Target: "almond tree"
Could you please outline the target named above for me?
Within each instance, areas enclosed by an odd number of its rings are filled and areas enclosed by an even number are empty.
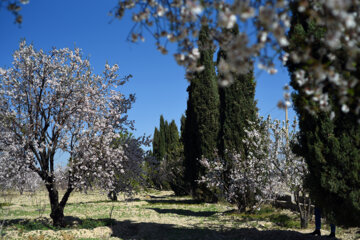
[[[297,144],[297,133],[296,129],[298,126],[295,118],[289,130],[288,123],[275,120],[271,122],[269,131],[270,131],[272,138],[271,155],[272,163],[274,166],[274,172],[277,177],[279,194],[291,193],[294,198],[296,204],[300,215],[301,228],[307,228],[309,218],[311,218],[311,200],[309,196],[309,192],[305,184],[305,179],[308,173],[308,168],[303,157],[296,155],[293,150],[295,144]]]
[[[269,153],[271,148],[270,139],[270,135],[268,129],[269,119],[260,125],[253,122],[249,122],[249,128],[245,130],[246,137],[243,141],[246,154],[228,151],[227,153],[231,163],[231,167],[227,166],[230,162],[220,158],[216,158],[210,161],[206,158],[202,158],[201,163],[208,171],[199,181],[205,183],[216,192],[220,193],[224,197],[231,203],[235,203],[240,212],[253,211],[269,199],[272,199],[275,194],[278,180],[274,170],[274,166]],[[224,176],[228,177],[226,182]]]
[[[13,67],[0,71],[0,122],[1,126],[0,143],[1,154],[0,161],[6,162],[0,166],[6,168],[5,172],[13,174],[29,169],[38,174],[43,181],[49,194],[51,209],[51,217],[55,226],[64,226],[64,208],[72,191],[88,186],[96,179],[101,179],[104,188],[109,190],[116,189],[116,179],[115,174],[129,174],[128,164],[132,161],[137,161],[141,156],[132,154],[135,159],[128,157],[122,147],[113,147],[112,142],[127,128],[133,128],[133,122],[127,119],[127,112],[135,98],[131,95],[126,97],[120,93],[119,88],[131,77],[120,78],[117,73],[118,65],[110,66],[106,64],[102,75],[97,75],[93,73],[88,59],[84,59],[80,49],[71,50],[54,48],[46,54],[43,50],[36,51],[32,45],[27,45],[24,40],[14,53]],[[55,164],[55,154],[62,151],[68,153],[67,186],[64,195],[60,198],[56,183]]]
[[[209,161],[204,157],[201,162],[209,172],[199,181],[206,183],[210,187],[223,196],[231,203],[235,203],[240,211],[252,211],[267,201],[272,200],[278,195],[289,193],[293,193],[300,214],[301,222],[301,226],[306,228],[310,212],[311,201],[306,196],[308,192],[304,185],[304,181],[307,173],[307,167],[303,158],[295,155],[292,150],[292,146],[291,142],[296,141],[296,121],[293,122],[289,137],[287,134],[286,123],[282,123],[278,120],[272,121],[269,116],[261,125],[249,122],[250,128],[246,129],[246,137],[243,142],[247,155],[230,151],[226,152],[231,160],[232,164],[229,169],[228,162],[218,157],[213,161]],[[225,172],[229,175],[229,183],[226,185]]]
[[[149,138],[143,137],[136,138],[131,134],[125,132],[124,134],[121,134],[121,138],[116,139],[113,141],[114,147],[121,147],[125,153],[126,158],[127,157],[128,161],[124,161],[123,168],[115,168],[114,171],[115,172],[113,182],[113,186],[109,189],[107,186],[109,180],[101,178],[96,180],[96,186],[100,187],[100,189],[110,190],[108,193],[108,198],[113,201],[117,201],[117,195],[119,192],[123,192],[129,195],[129,196],[136,190],[138,186],[144,186],[144,176],[143,178],[144,172],[142,167],[141,167],[144,163],[144,157],[145,153],[141,146],[144,145],[149,146],[150,142]],[[126,174],[125,175],[123,169],[127,169]]]

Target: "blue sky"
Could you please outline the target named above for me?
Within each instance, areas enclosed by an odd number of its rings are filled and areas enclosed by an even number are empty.
[[[124,93],[136,93],[136,102],[129,114],[130,119],[135,120],[136,136],[153,134],[154,129],[159,123],[159,118],[162,113],[167,121],[174,119],[179,127],[179,121],[186,108],[187,94],[186,89],[189,83],[184,77],[185,70],[177,65],[172,55],[175,48],[167,55],[163,55],[157,51],[153,41],[149,37],[144,43],[134,44],[126,40],[132,25],[129,16],[126,16],[120,21],[108,15],[109,11],[116,5],[117,1],[113,0],[100,1],[96,0],[32,0],[28,5],[24,5],[22,12],[24,22],[20,27],[14,24],[14,17],[7,11],[1,8],[0,15],[0,67],[4,68],[11,67],[12,54],[18,47],[20,40],[25,38],[28,43],[33,43],[36,49],[43,49],[47,51],[53,47],[60,48],[67,47],[72,49],[78,47],[82,49],[85,56],[89,56],[94,72],[101,73],[106,62],[119,65],[121,74],[125,75],[132,74],[133,78],[124,88]],[[272,75],[256,70],[255,75],[257,82],[256,95],[260,115],[271,114],[272,118],[284,119],[284,111],[277,109],[276,105],[278,101],[282,99],[283,92],[282,88],[289,80],[288,74],[285,68],[279,68],[278,74]],[[288,118],[293,120],[295,113],[290,109]]]

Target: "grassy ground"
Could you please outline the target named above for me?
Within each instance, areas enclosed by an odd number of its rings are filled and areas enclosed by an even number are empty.
[[[34,194],[25,194],[21,196],[16,193],[9,194],[0,200],[0,226],[3,222],[2,239],[21,239],[36,240],[57,239],[72,240],[79,239],[83,240],[108,239],[245,239],[250,240],[271,239],[278,240],[287,239],[291,240],[302,239],[328,239],[324,237],[316,237],[305,235],[314,229],[314,223],[310,222],[309,229],[301,230],[298,215],[287,210],[274,209],[270,206],[265,206],[254,214],[239,214],[235,212],[233,207],[224,203],[215,204],[199,203],[188,197],[174,197],[171,192],[162,192],[153,191],[140,194],[131,199],[120,198],[118,202],[108,201],[106,195],[98,192],[92,192],[85,194],[76,192],[72,194],[65,210],[67,227],[63,229],[57,229],[51,226],[51,221],[49,217],[50,211],[47,193],[41,192]],[[337,228],[337,237],[345,240],[360,239],[359,229],[347,229]],[[322,232],[327,236],[329,227],[325,225]]]

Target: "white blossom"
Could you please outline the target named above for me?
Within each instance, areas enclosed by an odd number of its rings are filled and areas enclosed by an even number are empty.
[[[222,48],[227,54],[226,62],[231,70],[238,73],[245,73],[250,67],[250,59],[264,63],[267,72],[271,74],[277,71],[271,67],[274,63],[272,53],[279,54],[288,50],[289,42],[287,34],[289,30],[291,16],[298,13],[291,11],[296,11],[300,14],[310,13],[307,21],[311,21],[318,26],[326,29],[325,35],[319,40],[323,48],[310,48],[305,45],[291,46],[294,48],[288,53],[290,59],[295,63],[312,63],[306,70],[306,74],[301,74],[297,81],[302,91],[316,92],[319,106],[323,110],[330,110],[329,105],[320,104],[321,95],[325,95],[330,88],[337,96],[338,105],[346,103],[349,108],[349,112],[357,113],[356,109],[360,106],[360,94],[352,94],[352,89],[356,89],[360,82],[351,80],[350,85],[346,76],[350,74],[353,78],[360,79],[356,72],[356,60],[359,54],[360,27],[356,25],[359,20],[360,5],[351,0],[323,0],[313,1],[309,0],[297,1],[297,9],[291,9],[288,1],[277,1],[241,0],[229,1],[221,0],[217,1],[177,0],[169,2],[165,12],[158,6],[163,6],[164,1],[152,0],[146,1],[147,5],[140,1],[121,0],[114,12],[115,16],[121,18],[126,9],[136,12],[136,16],[149,16],[145,18],[138,17],[134,20],[138,24],[133,29],[134,33],[138,34],[146,29],[154,33],[157,42],[161,42],[163,37],[167,41],[178,42],[178,53],[187,56],[182,60],[177,59],[177,63],[185,67],[190,71],[194,71],[197,59],[192,52],[198,47],[196,42],[200,28],[204,25],[208,26],[213,45]],[[231,38],[223,29],[233,28],[236,22],[239,27],[239,36]],[[340,78],[328,78],[329,67],[334,67]],[[342,64],[343,60],[337,57],[339,48],[347,57],[346,67]],[[314,36],[309,36],[304,40],[310,44],[314,41]],[[322,60],[328,55],[331,62],[324,64]],[[161,14],[148,14],[157,12]],[[159,34],[166,31],[166,34]]]
[[[228,10],[224,12],[223,11],[219,12],[218,20],[219,24],[219,26],[221,26],[227,29],[233,28],[236,22],[237,17],[229,11]]]
[[[211,159],[202,158],[200,162],[207,170],[206,175],[202,177],[199,181],[207,184],[208,187],[214,189],[218,192],[230,202],[238,205],[239,210],[254,210],[267,201],[275,198],[276,196],[291,192],[296,193],[304,190],[304,179],[307,173],[306,165],[303,158],[296,156],[292,151],[290,147],[290,141],[296,141],[296,121],[293,122],[289,135],[287,135],[287,123],[276,120],[272,121],[269,116],[265,121],[262,122],[261,127],[254,123],[250,124],[250,128],[246,130],[247,137],[243,140],[244,145],[248,151],[247,155],[229,151],[228,152],[231,164],[218,157]],[[255,196],[255,202],[245,198],[250,195]],[[225,173],[229,174],[225,181],[224,177]]]
[[[52,49],[48,54],[41,50],[37,51],[31,46],[22,41],[18,50],[14,52],[13,67],[5,71],[0,77],[0,173],[0,178],[6,173],[17,177],[30,173],[36,173],[48,187],[49,194],[56,189],[56,183],[66,181],[66,191],[70,194],[73,189],[85,190],[97,181],[104,189],[113,190],[121,182],[125,184],[127,178],[138,175],[141,168],[142,154],[138,146],[145,143],[145,139],[133,139],[126,145],[114,146],[114,141],[120,138],[121,134],[133,128],[133,122],[127,119],[127,113],[135,99],[133,95],[125,96],[120,92],[120,88],[130,77],[120,78],[117,72],[119,66],[106,64],[103,75],[94,74],[88,61],[83,59],[80,49],[70,50],[66,48],[62,49]],[[55,154],[60,151],[67,152],[69,156],[67,168],[57,170],[55,166]],[[120,178],[116,173],[121,174],[125,177]]]

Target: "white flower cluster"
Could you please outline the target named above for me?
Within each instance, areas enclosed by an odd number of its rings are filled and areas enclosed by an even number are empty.
[[[323,48],[311,48],[310,45],[314,40],[312,36],[307,39],[309,46],[299,45],[285,56],[295,62],[314,62],[308,67],[306,75],[299,73],[299,82],[302,88],[313,94],[321,109],[329,111],[329,102],[326,94],[330,87],[338,96],[339,104],[344,112],[352,112],[360,116],[360,94],[353,94],[352,89],[358,88],[360,80],[356,72],[357,60],[359,55],[360,29],[357,25],[359,21],[360,5],[357,1],[349,0],[302,0],[298,1],[278,0],[265,1],[257,0],[243,0],[227,1],[223,0],[211,1],[185,0],[121,0],[113,12],[115,17],[122,18],[126,9],[131,9],[134,15],[133,19],[137,24],[132,31],[133,41],[141,37],[144,29],[149,30],[155,38],[159,50],[163,53],[167,53],[166,47],[167,41],[178,42],[178,51],[175,55],[176,61],[191,71],[197,70],[197,58],[192,55],[193,49],[197,48],[198,33],[202,25],[207,25],[210,29],[211,36],[214,44],[226,51],[227,58],[219,62],[218,70],[223,76],[228,77],[223,85],[229,85],[232,81],[230,72],[246,73],[251,67],[251,60],[258,58],[261,67],[271,74],[278,72],[274,66],[274,59],[289,46],[287,34],[290,27],[290,17],[300,13],[310,17],[304,21],[314,21],[317,25],[326,28],[326,33],[321,41]],[[240,32],[239,36],[231,36],[223,29],[231,29],[234,25],[238,24]],[[347,57],[345,66],[337,56],[338,49],[341,49]],[[330,64],[321,61],[327,58],[331,59]],[[297,7],[290,8],[296,3]]]
[[[206,175],[202,177],[199,181],[207,184],[207,186],[219,192],[231,203],[236,203],[240,211],[250,211],[255,209],[265,202],[272,199],[281,194],[303,190],[303,185],[304,178],[307,173],[306,165],[303,159],[295,155],[291,150],[289,141],[295,139],[295,131],[296,123],[295,121],[289,138],[287,135],[286,124],[276,120],[273,121],[269,118],[260,125],[252,123],[252,127],[246,131],[248,137],[243,141],[247,154],[241,154],[234,152],[229,152],[229,159],[225,161],[219,157],[210,160],[205,158],[201,159],[200,163],[207,169]]]
[[[104,190],[114,190],[121,180],[119,173],[127,179],[133,176],[137,176],[141,170],[142,152],[139,146],[146,142],[145,138],[133,139],[122,146],[114,147],[113,141],[120,138],[122,133],[133,128],[133,122],[127,119],[127,113],[135,99],[133,95],[126,97],[118,90],[130,77],[120,78],[117,73],[118,69],[117,65],[112,66],[106,65],[102,76],[93,74],[88,60],[83,58],[81,50],[53,49],[47,54],[42,50],[36,51],[32,45],[28,45],[23,41],[14,55],[13,67],[2,71],[0,77],[0,178],[7,179],[13,176],[22,176],[30,171],[35,172],[42,180],[50,192],[59,184],[66,187],[69,192],[76,188],[85,189],[97,181]],[[65,169],[55,169],[55,154],[61,150],[70,154],[69,162]]]

